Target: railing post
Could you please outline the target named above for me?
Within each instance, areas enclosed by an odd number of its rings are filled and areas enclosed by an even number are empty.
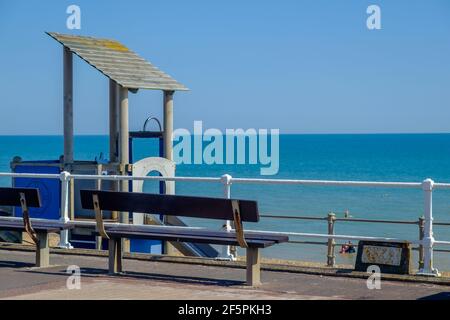
[[[224,189],[224,197],[228,199],[230,199],[231,195],[231,190],[232,176],[228,174],[225,174],[221,176],[221,181],[223,185]],[[223,258],[232,260],[236,260],[236,255],[231,253],[231,246],[227,245],[228,246],[223,246],[222,257]],[[230,220],[226,220],[225,223],[224,228],[228,233],[232,229]]]
[[[66,171],[60,172],[61,190],[61,195],[60,220],[64,223],[70,222],[69,213],[69,191],[70,173]],[[59,247],[69,249],[73,248],[69,242],[68,238],[68,230],[62,230],[60,233],[60,240]]]
[[[432,202],[433,180],[427,179],[422,182],[422,187],[424,194],[424,235],[422,243],[424,250],[424,266],[419,270],[418,274],[428,276],[440,276],[440,275],[437,269],[433,267],[433,245],[435,240],[433,234],[433,225]]]
[[[421,242],[424,238],[425,223],[425,219],[422,215],[422,217],[420,217],[418,222],[419,230],[419,239]],[[419,246],[419,270],[424,268],[424,248],[422,242]]]
[[[327,248],[328,248],[327,253],[327,266],[334,267],[335,265],[335,242],[334,238],[330,238],[328,239]],[[327,217],[328,225],[328,234],[330,235],[334,235],[334,234],[335,214],[333,213],[329,213]]]

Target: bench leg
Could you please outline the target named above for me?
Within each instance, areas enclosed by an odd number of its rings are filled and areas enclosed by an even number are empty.
[[[49,248],[48,233],[46,232],[38,233],[37,232],[37,236],[39,241],[37,246],[36,247],[36,267],[47,267],[50,265],[49,260],[49,254],[50,256]]]
[[[261,284],[260,279],[260,253],[258,248],[252,248],[250,247],[246,249],[246,258],[247,264],[246,277],[246,281],[248,286],[257,286]]]
[[[96,236],[95,238],[96,244],[95,243],[96,249],[97,250],[101,250],[102,248],[102,239],[104,239],[100,236]]]
[[[122,272],[122,242],[120,238],[110,238],[109,241],[108,250],[109,248],[109,273],[112,274],[118,273]]]

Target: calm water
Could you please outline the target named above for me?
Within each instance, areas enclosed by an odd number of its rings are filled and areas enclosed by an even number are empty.
[[[450,134],[380,134],[376,135],[281,135],[280,140],[280,171],[274,178],[392,181],[421,181],[428,177],[440,182],[450,182]],[[326,216],[328,212],[333,212],[342,217],[345,210],[349,210],[351,216],[359,218],[382,219],[417,220],[422,214],[423,204],[421,190],[408,190],[372,188],[277,186],[260,185],[232,185],[232,196],[259,200],[261,213],[289,215]],[[0,172],[10,171],[9,163],[14,156],[19,155],[25,160],[56,160],[62,153],[63,141],[61,136],[0,136]],[[338,222],[335,233],[344,234],[402,237],[414,240],[418,234],[417,226]],[[179,165],[176,173],[180,176],[219,176],[227,172],[236,177],[259,177],[260,165]],[[289,244],[267,249],[263,254],[273,257],[325,261],[325,247]],[[257,226],[245,225],[251,228],[285,231],[326,233],[327,227],[325,222],[263,219]],[[102,153],[108,155],[108,142],[106,136],[76,136],[75,141],[75,159],[80,160],[93,160]],[[185,182],[176,184],[178,194],[222,196],[222,186],[213,184]],[[434,194],[434,213],[436,221],[450,221],[450,192],[438,190]],[[134,159],[157,155],[156,143],[149,141],[139,141],[134,148]],[[450,253],[436,253],[437,268],[450,270]],[[435,235],[437,239],[450,240],[450,228],[435,227]],[[149,182],[144,186],[147,191],[156,190],[158,184]],[[207,225],[211,222],[189,220],[192,225]],[[10,180],[2,178],[1,185],[7,185]],[[347,261],[347,257],[339,257],[338,262]]]

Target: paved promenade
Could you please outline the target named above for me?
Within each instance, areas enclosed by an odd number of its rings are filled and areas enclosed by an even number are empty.
[[[74,255],[52,254],[51,261],[54,266],[42,269],[36,269],[32,267],[34,256],[33,252],[0,250],[0,299],[230,299],[234,300],[241,299],[416,299],[436,296],[443,297],[450,291],[450,286],[382,280],[381,290],[368,290],[364,279],[324,276],[290,272],[262,271],[263,284],[257,288],[246,288],[243,282],[245,275],[245,269],[214,266],[126,259],[124,265],[126,273],[122,276],[109,276],[106,272],[107,261],[105,257]],[[66,284],[69,275],[65,272],[68,265],[78,265],[81,269],[81,289],[68,290]]]

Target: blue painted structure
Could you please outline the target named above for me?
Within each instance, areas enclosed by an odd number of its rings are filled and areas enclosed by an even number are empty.
[[[16,187],[38,188],[41,196],[41,208],[30,208],[30,216],[33,218],[55,219],[60,219],[61,188],[59,179],[37,178],[13,178],[13,185]],[[22,164],[15,164],[13,167],[13,172],[18,173],[59,174],[60,172],[59,161],[32,161]],[[20,207],[14,207],[14,216],[18,217],[22,217],[22,211]],[[52,165],[53,162],[56,165]]]
[[[163,254],[163,248],[162,241],[158,240],[134,239],[130,239],[130,252],[144,253],[159,254]],[[159,140],[159,156],[163,157],[164,152],[163,147],[163,139],[162,132],[149,132],[144,131],[140,132],[130,132],[129,143],[129,159],[130,163],[134,163],[133,150],[133,139],[155,139],[155,138]],[[164,182],[160,182],[159,187],[159,193],[165,193],[165,186]],[[132,181],[130,180],[129,187],[130,192],[132,192]],[[145,124],[144,127],[145,130]]]

